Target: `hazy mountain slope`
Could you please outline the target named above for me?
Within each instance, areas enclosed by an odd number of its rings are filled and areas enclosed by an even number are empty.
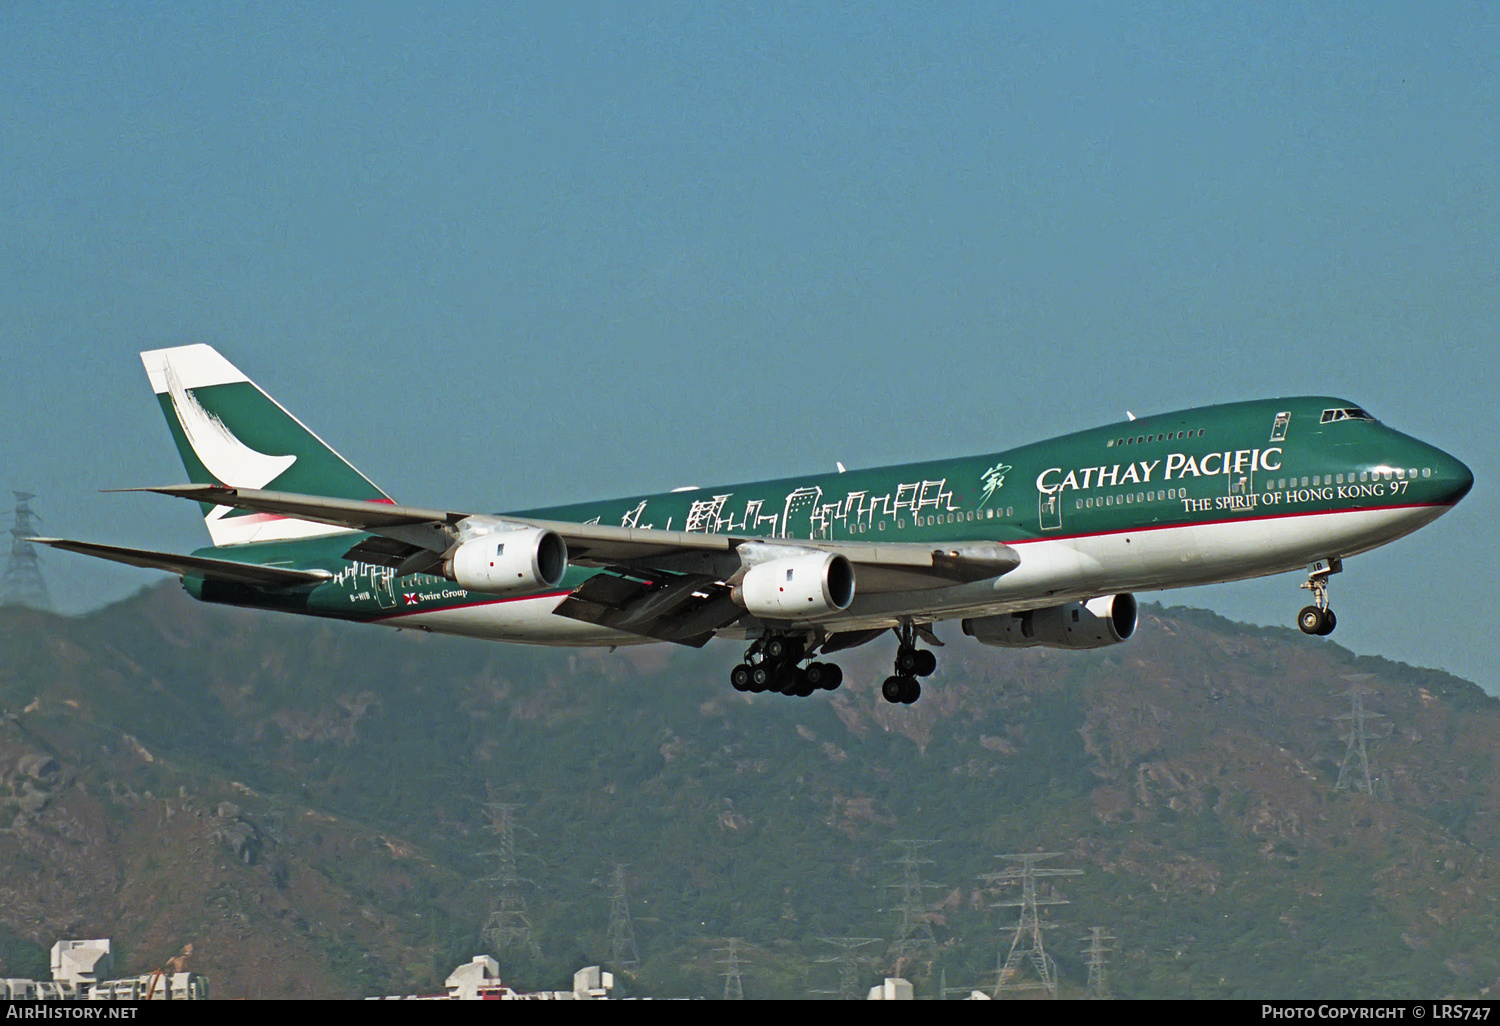
[[[892,649],[881,641],[843,657],[849,685],[807,700],[734,694],[726,681],[734,647],[573,652],[492,645],[199,606],[170,584],[76,621],[6,609],[0,620],[0,957],[23,966],[57,936],[113,935],[129,970],[146,969],[193,942],[193,967],[212,976],[215,995],[354,994],[436,988],[451,965],[473,953],[489,899],[485,795],[520,804],[522,873],[542,959],[502,952],[505,970],[525,986],[559,985],[577,965],[607,959],[608,875],[614,862],[626,862],[645,993],[720,993],[715,952],[729,935],[747,941],[746,995],[794,995],[835,984],[822,936],[892,937],[898,838],[935,838],[924,873],[944,902],[935,927],[950,985],[983,983],[1015,917],[979,879],[1005,851],[1052,850],[1086,875],[1063,881],[1049,941],[1068,988],[1084,983],[1078,940],[1095,924],[1115,933],[1114,988],[1119,995],[1344,995],[1476,993],[1498,977],[1496,886],[1487,866],[1497,844],[1495,751],[1500,703],[1447,674],[1362,658],[1292,631],[1245,628],[1198,611],[1148,609],[1132,642],[1100,653],[989,650],[949,631],[939,670],[916,707],[888,707],[875,693]],[[1377,797],[1335,792],[1351,675],[1361,675],[1373,721]]]

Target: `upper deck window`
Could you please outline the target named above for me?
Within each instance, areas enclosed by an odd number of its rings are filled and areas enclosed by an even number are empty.
[[[1375,419],[1361,408],[1341,408],[1323,410],[1319,423],[1326,424],[1346,420],[1355,420],[1374,421]]]

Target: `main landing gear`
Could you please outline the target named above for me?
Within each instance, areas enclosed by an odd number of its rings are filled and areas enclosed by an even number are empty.
[[[1313,592],[1314,604],[1303,608],[1297,616],[1298,627],[1307,635],[1324,636],[1332,633],[1338,621],[1329,605],[1327,577],[1342,571],[1342,563],[1339,558],[1317,561],[1310,567],[1308,580],[1299,587]]]
[[[912,704],[920,697],[921,687],[917,678],[929,676],[936,669],[936,657],[931,651],[915,648],[916,630],[912,624],[906,622],[896,629],[900,641],[894,664],[895,673],[884,681],[881,689],[882,697],[888,702],[894,704]]]
[[[737,691],[755,693],[768,691],[807,698],[817,690],[836,690],[843,681],[842,669],[835,664],[814,661],[799,667],[806,654],[806,642],[799,636],[773,634],[754,641],[746,651],[744,661],[731,671],[731,684]]]
[[[807,697],[819,690],[835,691],[843,682],[843,672],[837,664],[806,660],[810,651],[829,643],[794,634],[767,634],[751,643],[744,656],[744,661],[732,669],[730,676],[735,691],[753,693],[770,692]],[[935,672],[937,660],[932,651],[915,647],[919,636],[929,644],[941,645],[928,626],[905,623],[893,629],[900,639],[892,674],[881,686],[882,698],[893,704],[912,704],[921,696],[919,679]],[[872,639],[879,631],[871,631],[853,642],[859,644]],[[840,645],[835,637],[833,648],[853,647],[847,642]]]

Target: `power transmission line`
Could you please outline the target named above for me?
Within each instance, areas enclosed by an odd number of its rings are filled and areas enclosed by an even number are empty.
[[[901,855],[892,863],[901,869],[901,881],[886,886],[900,891],[900,899],[896,908],[899,918],[897,934],[891,948],[895,976],[903,977],[908,966],[924,963],[929,974],[938,954],[938,946],[933,926],[936,905],[926,899],[926,891],[942,885],[922,879],[922,867],[933,864],[932,860],[919,857],[920,851],[937,843],[929,840],[896,840],[891,842],[901,849]]]
[[[1109,997],[1108,986],[1107,961],[1106,954],[1114,949],[1103,946],[1115,940],[1115,937],[1106,933],[1104,927],[1090,927],[1090,935],[1082,939],[1085,945],[1084,952],[1089,970],[1087,993],[1090,998],[1105,999]]]
[[[634,973],[639,967],[640,961],[633,930],[633,924],[629,909],[625,875],[626,864],[616,862],[611,877],[611,897],[609,935],[613,962],[618,967]]]
[[[1069,904],[1067,900],[1055,896],[1039,897],[1037,882],[1039,878],[1082,875],[1082,870],[1038,868],[1039,862],[1058,857],[1063,853],[1007,853],[996,857],[1020,863],[999,873],[984,874],[981,878],[993,886],[1021,885],[1022,893],[1020,899],[997,902],[992,907],[1020,907],[1020,914],[1008,954],[1002,962],[997,952],[996,980],[991,996],[1028,989],[1045,989],[1051,997],[1057,997],[1056,963],[1046,954],[1042,931],[1053,926],[1040,918],[1039,906]],[[1028,964],[1033,968],[1036,980],[1021,978],[1021,969]]]
[[[41,571],[36,547],[26,539],[37,535],[40,519],[30,507],[29,502],[36,495],[22,491],[13,491],[15,502],[14,523],[10,531],[13,538],[10,558],[0,583],[0,605],[26,606],[37,610],[48,611],[52,609],[51,598]]]
[[[723,949],[725,957],[722,963],[726,969],[718,975],[725,978],[724,1000],[744,1000],[743,984],[740,958],[738,948],[739,939],[732,937],[727,939],[727,948]]]
[[[820,964],[836,963],[839,971],[839,984],[837,990],[821,989],[810,992],[815,994],[836,996],[837,1000],[856,1000],[861,996],[859,979],[861,969],[874,963],[874,959],[861,953],[859,949],[879,942],[881,938],[855,937],[822,937],[821,941],[839,949],[837,954],[817,959]]]
[[[489,914],[481,930],[481,939],[497,955],[513,947],[523,948],[535,958],[540,958],[541,952],[535,940],[525,900],[520,891],[521,884],[533,882],[519,876],[516,840],[517,824],[514,816],[520,805],[495,801],[491,790],[491,797],[483,806],[487,830],[498,839],[498,847],[480,854],[495,857],[495,872],[479,881],[494,885],[495,895]]]
[[[1340,693],[1351,698],[1351,712],[1334,715],[1333,720],[1349,722],[1349,730],[1339,738],[1346,742],[1346,750],[1335,787],[1336,791],[1354,790],[1370,795],[1374,794],[1366,741],[1376,739],[1365,729],[1368,721],[1385,718],[1381,714],[1365,711],[1363,696],[1376,693],[1362,682],[1372,674],[1355,674],[1344,677],[1351,682],[1348,689]]]

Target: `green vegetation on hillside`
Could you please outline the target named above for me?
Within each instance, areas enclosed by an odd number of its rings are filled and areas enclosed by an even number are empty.
[[[725,938],[742,938],[747,997],[789,997],[836,985],[825,936],[879,937],[864,986],[886,971],[896,923],[897,839],[924,838],[939,960],[907,973],[927,996],[945,972],[950,986],[987,986],[1014,927],[1015,910],[981,880],[1006,852],[1049,850],[1085,875],[1060,881],[1048,941],[1068,993],[1080,993],[1087,975],[1079,941],[1095,925],[1114,933],[1113,992],[1120,997],[1345,997],[1478,995],[1500,972],[1490,941],[1497,924],[1495,743],[1500,707],[1473,685],[1444,674],[1362,657],[1292,632],[1241,626],[1200,611],[1146,607],[1137,639],[1101,653],[999,652],[954,639],[917,707],[888,707],[875,692],[889,654],[879,642],[851,655],[844,689],[805,700],[734,694],[726,680],[730,649],[570,652],[487,644],[198,606],[167,586],[79,620],[0,610],[0,773],[8,774],[0,847],[21,900],[0,905],[0,974],[37,974],[36,954],[61,935],[112,935],[150,968],[191,941],[217,996],[435,991],[450,968],[474,954],[493,893],[481,880],[495,869],[482,806],[491,799],[519,805],[518,868],[541,956],[498,951],[506,978],[519,987],[564,987],[577,966],[608,960],[609,872],[625,862],[641,969],[621,986],[637,994],[717,996]],[[1378,795],[1334,793],[1348,675],[1362,674],[1393,733],[1372,743]],[[48,754],[60,765],[43,808],[22,814],[17,759]]]

